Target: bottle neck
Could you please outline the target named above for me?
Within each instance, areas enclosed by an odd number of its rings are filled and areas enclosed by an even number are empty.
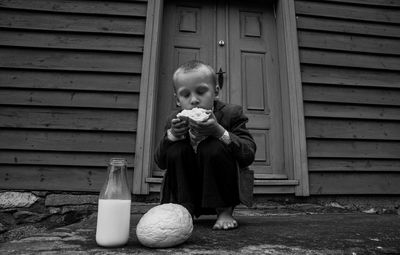
[[[108,175],[106,181],[100,194],[100,199],[131,199],[130,191],[127,179],[126,168],[126,164],[114,164],[111,162],[108,168]]]

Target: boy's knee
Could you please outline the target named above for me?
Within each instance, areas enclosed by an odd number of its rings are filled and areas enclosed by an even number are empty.
[[[174,143],[170,146],[170,147],[167,152],[167,157],[170,161],[171,160],[181,159],[190,153],[194,153],[191,151],[193,150],[190,145],[189,143],[183,141],[179,141]]]
[[[197,154],[208,157],[212,159],[217,159],[228,152],[226,147],[222,142],[217,139],[212,138],[208,138],[200,143],[197,150],[198,150]]]

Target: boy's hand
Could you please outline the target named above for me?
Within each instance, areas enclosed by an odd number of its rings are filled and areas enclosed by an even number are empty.
[[[173,135],[178,138],[179,138],[184,135],[186,135],[189,129],[189,126],[187,121],[179,118],[176,118],[171,120],[171,130],[170,128],[172,135]]]
[[[197,122],[190,120],[189,121],[189,126],[192,134],[199,137],[204,136],[213,136],[216,138],[220,138],[223,134],[225,130],[218,122],[215,116],[212,112],[207,120],[201,122]]]

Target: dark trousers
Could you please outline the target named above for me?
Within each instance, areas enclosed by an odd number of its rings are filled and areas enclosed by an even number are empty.
[[[161,203],[177,203],[186,207],[190,213],[197,215],[215,213],[215,208],[235,206],[239,203],[238,178],[236,161],[229,152],[227,146],[217,139],[209,137],[201,142],[198,146],[196,154],[190,143],[189,139],[182,140],[174,143],[169,147],[167,154],[167,172],[164,180]]]

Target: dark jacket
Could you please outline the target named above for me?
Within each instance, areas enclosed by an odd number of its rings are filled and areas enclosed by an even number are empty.
[[[253,163],[256,150],[256,145],[246,126],[248,119],[243,113],[242,107],[237,105],[228,104],[218,101],[214,101],[214,110],[213,112],[219,124],[223,126],[229,133],[231,142],[228,147],[237,162],[238,168],[239,191],[241,203],[251,207],[253,191],[253,178],[254,176],[253,171],[249,170],[248,166]],[[155,153],[155,163],[162,169],[166,169],[166,153],[170,144],[172,143],[165,135],[158,146]],[[168,117],[165,130],[169,129],[171,125],[171,119],[176,118],[176,114],[180,111],[176,111]],[[168,190],[164,190],[164,184],[162,192],[168,192]]]

